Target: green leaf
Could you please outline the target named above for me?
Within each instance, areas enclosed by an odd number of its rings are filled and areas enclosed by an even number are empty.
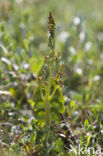
[[[24,46],[27,51],[29,50],[29,40],[25,39],[24,40]]]
[[[50,121],[51,121],[55,120],[56,122],[60,121],[60,115],[58,111],[59,110],[53,107],[51,107],[50,112]]]
[[[52,107],[57,109],[59,113],[64,113],[65,109],[64,105],[62,105],[64,104],[58,101],[54,101],[49,105]]]
[[[51,99],[50,103],[50,107],[53,107],[57,109],[59,113],[63,113],[65,111],[64,104],[64,98],[59,86],[58,85],[54,94]]]
[[[92,135],[90,133],[87,139],[87,146],[88,146]]]
[[[41,58],[37,58],[35,57],[34,59],[34,57],[30,59],[30,68],[31,72],[34,72],[38,75],[43,65],[44,59],[40,57]]]
[[[59,86],[58,85],[56,89],[54,92],[53,96],[51,97],[50,101],[49,105],[50,103],[50,120],[53,121],[53,120],[58,121],[60,120],[60,114],[58,113],[63,113],[65,111],[64,102],[64,98],[61,91]],[[34,92],[33,98],[34,104],[35,102],[34,108],[36,112],[36,118],[40,120],[45,121],[45,104],[42,97],[40,89],[40,87],[37,87]],[[43,88],[42,90],[43,96],[45,96],[46,90]],[[53,90],[54,88],[55,87],[56,87],[55,85],[54,87],[53,85]]]
[[[84,122],[84,126],[88,128],[90,127],[88,126],[90,126],[88,121],[87,118]]]
[[[72,101],[71,100],[70,105],[71,108],[75,106],[75,101]]]
[[[40,121],[38,122],[45,122],[45,110],[44,109],[40,109],[36,114],[36,118]]]
[[[40,89],[40,87],[37,87],[34,92],[33,96],[33,100],[35,104],[35,107],[33,108],[37,109],[42,108],[40,107],[45,108],[41,94]],[[42,88],[42,93],[45,94],[45,90],[43,89]]]
[[[35,105],[33,100],[31,99],[29,99],[28,102],[33,108],[34,106]]]

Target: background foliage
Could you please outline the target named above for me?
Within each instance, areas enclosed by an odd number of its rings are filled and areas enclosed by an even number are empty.
[[[102,97],[103,89],[103,19],[102,21],[103,13],[103,1],[98,0],[67,0],[47,0],[0,0],[0,146],[1,156],[3,151],[4,155],[12,154],[15,155],[61,155],[76,155],[78,151],[78,147],[83,148],[85,153],[87,147],[93,147],[97,150],[101,150],[103,147],[103,95]],[[36,117],[34,106],[33,93],[38,84],[37,79],[42,68],[45,56],[48,55],[49,50],[48,45],[48,13],[50,9],[52,10],[56,20],[56,54],[59,50],[61,53],[61,57],[58,61],[55,71],[55,74],[58,70],[60,64],[64,63],[63,76],[63,84],[62,91],[65,101],[64,100],[65,111],[63,114],[59,114],[60,120],[58,124],[55,119],[51,125],[51,133],[49,139],[48,146],[46,143],[46,131],[43,122],[40,122]],[[69,152],[71,148],[73,152]]]

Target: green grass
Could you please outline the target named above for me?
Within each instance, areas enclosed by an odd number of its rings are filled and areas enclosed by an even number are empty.
[[[54,156],[80,155],[81,156],[86,154],[87,149],[92,148],[95,150],[94,156],[99,148],[100,152],[103,147],[103,98],[102,94],[103,90],[103,22],[102,18],[103,16],[103,1],[91,0],[67,0],[47,0],[1,0],[0,3],[0,149],[1,147],[0,154],[4,156],[9,155],[37,155],[43,156],[47,155]],[[55,55],[57,56],[59,51],[61,55],[57,60],[56,64],[52,78],[53,80],[49,91],[54,94],[50,103],[51,108],[53,104],[53,112],[50,113],[50,132],[47,138],[47,132],[43,118],[45,111],[40,114],[40,110],[43,105],[42,101],[40,104],[41,95],[36,93],[36,97],[33,96],[40,84],[38,82],[38,77],[39,79],[44,68],[46,72],[45,79],[42,84],[46,90],[47,82],[50,71],[45,63],[43,66],[44,59],[48,58],[50,50],[48,46],[48,18],[49,10],[52,10],[54,16],[56,21],[56,34]],[[60,71],[60,65],[64,63],[63,73],[62,77],[57,78]],[[65,107],[65,112],[61,111],[61,100],[63,103],[63,107]],[[79,155],[79,148],[84,150]],[[39,119],[39,115],[41,115],[41,120]],[[48,61],[50,62],[50,54]],[[42,94],[45,94],[44,89]],[[91,153],[87,155],[94,155]]]

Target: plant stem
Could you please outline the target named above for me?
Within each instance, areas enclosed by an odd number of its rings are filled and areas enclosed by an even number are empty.
[[[49,54],[50,57],[48,58],[50,58],[49,69],[50,72],[49,73],[48,81],[47,85],[46,92],[44,100],[45,107],[46,117],[46,126],[49,130],[50,124],[50,98],[49,98],[51,93],[50,90],[51,90],[51,86],[54,69],[55,61],[55,20],[52,14],[52,12],[50,12],[49,21],[49,25],[48,25],[50,33],[49,42],[49,46],[51,49],[50,53]]]
[[[52,51],[53,55],[52,61],[50,65],[50,71],[48,80],[47,89],[46,91],[44,103],[45,103],[46,119],[46,124],[48,128],[50,124],[50,119],[49,115],[50,111],[49,102],[50,104],[49,96],[50,98],[50,92],[52,80],[54,69],[54,63],[55,49],[55,45],[52,50],[54,51]]]
[[[47,90],[46,91],[44,103],[45,103],[46,119],[46,124],[48,128],[50,124],[50,116],[49,118],[50,109],[49,105],[50,101],[49,102],[50,92],[52,79],[54,68],[53,66],[55,65],[53,65],[50,71],[49,78],[48,79]],[[53,64],[54,64],[54,63],[53,62]]]

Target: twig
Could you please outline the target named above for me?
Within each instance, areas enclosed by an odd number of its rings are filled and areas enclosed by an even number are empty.
[[[15,126],[9,123],[3,123],[1,124],[0,125],[1,126],[6,125],[11,126]]]

